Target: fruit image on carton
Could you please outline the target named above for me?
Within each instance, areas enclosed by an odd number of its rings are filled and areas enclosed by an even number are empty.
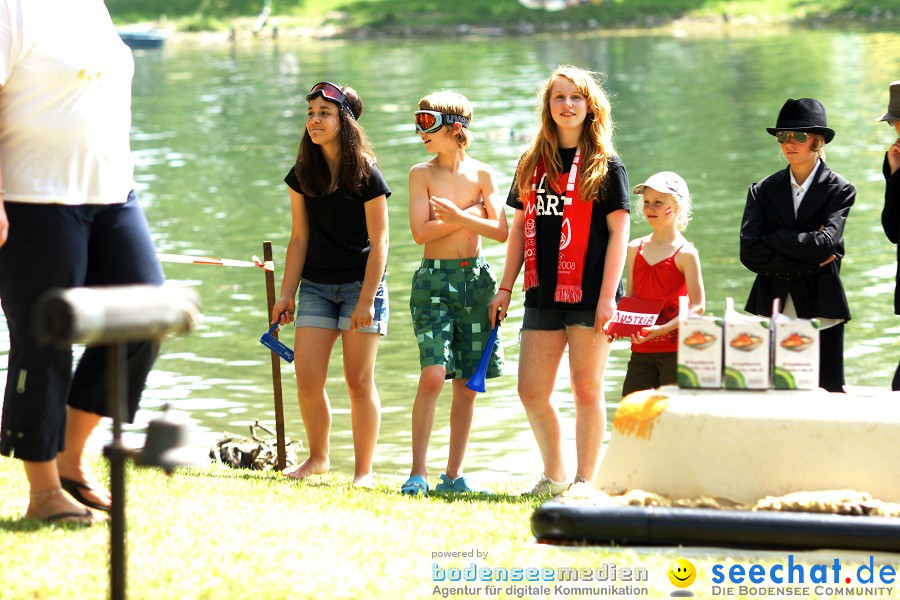
[[[678,338],[678,358],[677,377],[679,388],[720,388],[722,384],[723,347],[722,338],[722,318],[695,315],[688,311],[688,298],[682,296],[680,303]]]
[[[770,322],[768,318],[745,315],[734,310],[732,298],[726,298],[726,306],[724,328],[725,343],[724,348],[724,368],[723,379],[724,387],[728,389],[767,389],[771,387],[771,337]]]
[[[775,389],[817,389],[819,385],[819,322],[815,319],[795,319],[782,314],[776,314],[774,321],[774,366],[773,381]]]

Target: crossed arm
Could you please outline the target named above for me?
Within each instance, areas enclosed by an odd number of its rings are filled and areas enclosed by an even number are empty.
[[[440,239],[461,229],[468,229],[478,234],[500,242],[506,241],[508,234],[508,226],[500,196],[492,172],[486,169],[479,173],[479,184],[481,195],[471,206],[461,208],[449,199],[436,197],[430,194],[427,183],[427,170],[415,166],[410,172],[410,203],[409,210],[410,226],[413,237],[417,244],[423,245]]]
[[[751,271],[780,277],[807,276],[818,272],[835,260],[841,258],[839,246],[846,220],[856,195],[856,190],[849,186],[831,194],[826,201],[824,222],[814,231],[800,231],[795,229],[783,228],[767,232],[765,225],[765,214],[760,202],[760,186],[752,186],[749,192],[740,233],[740,261]]]

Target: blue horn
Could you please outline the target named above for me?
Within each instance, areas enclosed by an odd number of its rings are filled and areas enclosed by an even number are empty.
[[[494,328],[493,328],[484,348],[476,371],[466,383],[466,387],[471,390],[482,393],[486,391],[485,383],[485,379],[493,348],[498,332],[500,324],[500,309],[498,309]]]
[[[289,363],[293,362],[294,358],[294,351],[279,340],[276,336],[275,332],[279,325],[280,318],[269,328],[268,332],[261,334],[260,343],[268,348]]]

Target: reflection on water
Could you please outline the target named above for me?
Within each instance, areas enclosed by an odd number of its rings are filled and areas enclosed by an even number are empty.
[[[739,264],[737,231],[748,185],[784,166],[777,145],[766,132],[786,97],[816,96],[824,101],[837,136],[828,149],[828,165],[855,183],[860,193],[847,225],[844,278],[854,319],[847,327],[847,383],[888,387],[899,353],[900,318],[892,315],[895,253],[879,227],[883,190],[881,156],[892,138],[888,128],[873,121],[885,110],[890,73],[900,73],[900,35],[805,31],[800,36],[672,38],[659,36],[496,39],[481,41],[302,42],[267,40],[241,47],[170,45],[163,50],[136,54],[133,143],[139,189],[159,252],[249,260],[262,252],[263,240],[274,242],[277,280],[290,228],[290,208],[282,178],[293,161],[305,115],[305,96],[310,84],[327,79],[353,85],[366,103],[362,119],[394,195],[390,198],[391,244],[388,272],[391,302],[390,334],[382,340],[376,375],[383,406],[383,424],[375,467],[381,472],[406,472],[410,461],[410,414],[418,377],[418,356],[408,311],[409,280],[422,254],[408,232],[406,178],[411,165],[427,158],[410,118],[420,96],[447,87],[467,94],[475,106],[473,155],[495,167],[502,190],[509,188],[517,160],[535,129],[535,92],[556,65],[568,62],[602,72],[613,103],[617,147],[634,182],[660,170],[676,170],[687,180],[694,199],[694,220],[685,234],[700,250],[710,311],[721,315],[727,295],[741,307],[753,277]],[[167,277],[198,289],[203,303],[203,319],[190,337],[168,339],[149,383],[136,431],[167,401],[193,418],[196,442],[209,444],[220,431],[245,434],[256,419],[274,422],[270,360],[258,339],[267,328],[264,276],[262,270],[166,263]],[[519,299],[502,331],[507,376],[489,381],[478,406],[466,463],[470,471],[519,476],[540,472],[540,461],[516,393],[517,332],[523,313]],[[338,344],[330,366],[327,385],[335,415],[332,437],[332,465],[343,470],[352,469],[352,440]],[[442,471],[447,455],[449,393],[440,399],[429,460],[433,474]],[[627,344],[614,345],[604,386],[611,410],[616,405],[628,355]],[[282,366],[288,436],[303,439],[291,366]],[[554,396],[564,417],[569,454],[574,455],[571,400],[564,363]],[[486,240],[486,253],[499,275],[504,247]],[[645,235],[649,228],[634,218],[632,236]],[[9,343],[0,335],[0,362],[4,362]],[[290,344],[294,332],[287,327],[281,337]]]

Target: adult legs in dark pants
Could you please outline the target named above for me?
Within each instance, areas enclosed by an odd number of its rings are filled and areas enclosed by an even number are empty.
[[[89,485],[82,494],[91,502],[106,508],[109,504],[109,493],[98,486],[82,461],[83,446],[102,416],[106,416],[106,356],[103,348],[88,348],[72,376],[72,350],[38,345],[32,333],[35,306],[40,295],[49,289],[91,285],[160,284],[163,277],[141,208],[133,191],[125,204],[68,206],[6,202],[6,210],[10,223],[10,238],[0,250],[0,298],[10,331],[9,368],[0,434],[0,453],[23,459],[33,495],[26,515],[41,518],[58,513],[72,503],[57,496],[61,477]],[[133,419],[143,386],[158,350],[155,344],[130,344],[127,350],[129,382],[128,419]]]
[[[844,393],[843,387],[845,383],[844,374],[844,322],[820,331],[820,351],[819,386],[830,392]]]
[[[900,391],[900,364],[899,362],[892,382],[892,391]]]

